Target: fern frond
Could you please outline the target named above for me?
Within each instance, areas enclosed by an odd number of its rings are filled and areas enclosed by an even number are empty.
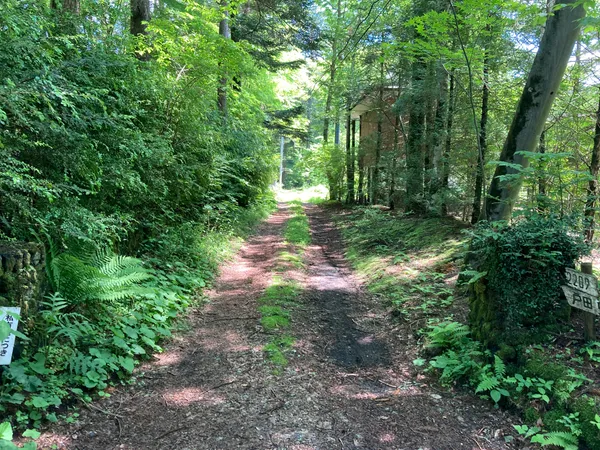
[[[499,356],[495,355],[494,356],[495,360],[494,369],[495,374],[498,379],[503,379],[506,373],[506,367],[503,361]]]
[[[71,374],[78,375],[85,375],[93,366],[91,357],[79,352],[71,358],[69,362],[69,369]]]
[[[544,446],[550,445],[559,447],[565,450],[578,450],[579,439],[574,435],[568,432],[548,432],[550,433],[539,434],[532,437],[531,442],[534,443],[538,443]]]
[[[495,377],[489,377],[488,378],[487,373],[482,380],[481,380],[476,389],[476,393],[489,391],[494,388],[495,388],[500,384],[499,380]]]
[[[152,273],[143,267],[141,260],[134,258],[111,254],[108,249],[102,249],[97,251],[94,257],[84,260],[69,254],[61,254],[52,261],[54,276],[56,277],[55,286],[71,304],[76,304],[97,301],[116,301],[144,294],[145,290],[140,287],[140,283],[152,277]]]

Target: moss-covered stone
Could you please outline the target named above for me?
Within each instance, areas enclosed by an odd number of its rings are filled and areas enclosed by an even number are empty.
[[[566,378],[569,371],[568,367],[554,362],[540,354],[536,354],[528,359],[525,365],[525,374],[530,377],[535,378],[541,378],[548,381],[557,381]]]
[[[581,439],[589,450],[600,450],[600,430],[596,425],[591,422],[595,420],[595,415],[600,415],[600,406],[597,401],[587,396],[583,396],[573,402],[570,406],[571,411],[574,413],[579,413],[579,420],[582,432]]]
[[[559,407],[552,409],[545,414],[543,418],[544,427],[549,431],[555,431],[559,432],[564,431],[568,431],[565,426],[565,425],[559,422],[563,417],[569,415],[566,409]]]

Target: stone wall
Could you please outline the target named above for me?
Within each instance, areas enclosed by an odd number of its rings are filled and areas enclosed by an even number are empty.
[[[0,242],[0,306],[16,306],[21,307],[22,320],[35,315],[43,297],[46,286],[46,273],[45,269],[46,259],[43,245],[35,243],[13,242]]]

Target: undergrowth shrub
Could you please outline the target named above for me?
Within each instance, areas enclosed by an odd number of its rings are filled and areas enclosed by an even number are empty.
[[[370,207],[361,207],[355,209],[344,230],[344,235],[349,245],[363,252],[369,252],[376,251],[384,253],[391,250],[424,250],[442,245],[447,245],[455,238],[459,236],[459,231],[465,228],[464,224],[452,219],[428,218],[416,218],[396,215]]]
[[[480,342],[473,340],[467,326],[458,322],[444,321],[430,326],[424,332],[425,341],[424,352],[428,359],[420,358],[413,362],[418,366],[427,366],[427,370],[434,372],[444,385],[462,384],[470,387],[477,394],[493,401],[496,407],[504,406],[521,412],[526,422],[533,425],[515,425],[516,431],[531,442],[546,445],[553,445],[566,449],[577,449],[579,444],[585,444],[587,449],[600,450],[600,407],[594,399],[584,395],[586,385],[590,380],[572,368],[553,359],[551,348],[545,349],[538,345],[524,349],[529,358],[524,366],[506,365],[498,353],[494,354]]]
[[[273,203],[268,196],[261,204],[238,210],[239,217],[233,217],[219,228],[206,231],[202,226],[185,228],[190,236],[178,235],[195,244],[187,250],[187,258],[177,259],[184,246],[177,247],[177,239],[146,243],[147,253],[153,255],[145,264],[139,259],[117,255],[102,246],[95,250],[86,243],[73,246],[59,254],[51,240],[47,269],[52,291],[46,296],[36,316],[28,318],[24,332],[29,338],[10,366],[0,366],[0,415],[10,420],[6,423],[22,430],[28,427],[40,427],[44,421],[56,422],[78,401],[89,402],[96,396],[108,396],[106,389],[111,385],[128,382],[138,360],[162,350],[161,341],[170,336],[179,316],[194,299],[195,295],[214,275],[219,263],[232,254],[237,242],[271,211]],[[287,319],[284,315],[273,314],[278,318]],[[170,245],[175,252],[169,254]]]
[[[466,273],[471,274],[471,311],[470,320],[475,337],[493,347],[499,345],[505,340],[518,343],[519,339],[535,339],[536,328],[551,326],[561,319],[567,319],[569,306],[562,297],[560,286],[564,283],[564,267],[574,267],[574,262],[589,251],[579,233],[573,233],[573,221],[552,216],[544,216],[533,214],[510,225],[503,223],[480,223],[472,232],[468,258],[472,271]]]

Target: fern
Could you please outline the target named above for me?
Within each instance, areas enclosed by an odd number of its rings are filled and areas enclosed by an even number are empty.
[[[426,347],[429,348],[459,348],[464,341],[468,336],[470,332],[468,326],[457,322],[450,322],[446,321],[430,327],[430,331],[427,332],[428,341]]]
[[[71,374],[78,375],[85,375],[93,366],[93,362],[91,357],[83,354],[79,352],[69,360],[69,369]]]
[[[62,337],[67,338],[75,347],[77,340],[85,336],[92,334],[94,330],[87,318],[81,314],[70,312],[63,312],[69,305],[67,301],[59,294],[55,293],[46,297],[47,301],[43,302],[40,313],[45,323],[46,329],[46,335],[51,336],[50,343]]]
[[[143,267],[139,259],[112,254],[106,249],[97,251],[92,257],[86,256],[81,258],[70,254],[64,253],[52,258],[50,273],[53,277],[54,289],[60,292],[70,304],[89,303],[99,301],[116,301],[137,296],[146,292],[139,286],[141,282],[151,277],[150,272]]]
[[[482,379],[478,385],[476,389],[476,393],[489,391],[497,387],[500,383],[498,379],[496,377],[492,376],[493,377],[488,376],[488,374],[484,374]]]
[[[494,355],[495,360],[494,369],[495,374],[497,379],[502,379],[505,377],[506,373],[506,367],[502,359],[496,355]]]
[[[548,446],[550,445],[559,447],[565,450],[578,450],[578,446],[579,442],[578,438],[570,432],[548,432],[550,433],[538,434],[532,437],[531,442],[534,443],[538,443],[542,446]]]

